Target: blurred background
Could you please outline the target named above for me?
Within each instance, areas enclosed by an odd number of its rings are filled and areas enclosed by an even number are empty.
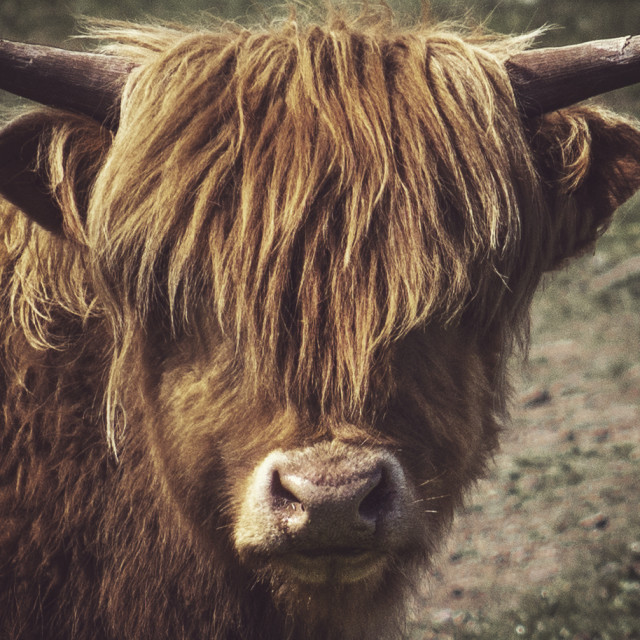
[[[513,422],[488,478],[480,483],[457,520],[448,546],[443,550],[430,580],[416,587],[416,609],[409,636],[415,640],[500,640],[512,638],[591,640],[640,640],[640,199],[634,198],[621,209],[612,228],[600,242],[598,251],[550,277],[534,303],[531,352],[526,364],[514,363]],[[248,24],[288,12],[286,5],[248,0],[0,0],[0,37],[76,48],[76,17],[85,16],[141,20],[152,18],[203,23],[203,12]],[[465,19],[502,33],[517,33],[552,24],[539,43],[548,46],[640,33],[640,1],[628,0],[432,0],[428,10],[432,19]],[[633,116],[640,116],[640,84],[597,99],[599,103]],[[420,0],[389,0],[400,22],[411,22],[425,13]]]

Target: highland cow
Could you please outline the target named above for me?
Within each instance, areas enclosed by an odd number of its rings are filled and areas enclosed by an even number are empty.
[[[592,246],[618,206],[640,186],[640,131],[624,119],[592,107],[557,109],[583,97],[559,70],[542,65],[564,91],[537,85],[541,57],[527,57],[530,38],[487,38],[426,25],[403,30],[387,22],[331,16],[326,25],[303,24],[294,18],[270,28],[209,31],[112,23],[94,34],[110,43],[98,54],[74,54],[3,44],[2,86],[49,104],[20,116],[0,131],[0,231],[0,402],[0,637],[12,639],[364,639],[401,637],[412,585],[431,560],[467,490],[484,471],[507,417],[507,360],[515,345],[526,343],[528,307],[542,274]]]

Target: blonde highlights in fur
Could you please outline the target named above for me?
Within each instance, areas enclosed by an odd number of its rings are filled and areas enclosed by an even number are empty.
[[[132,78],[124,95],[120,130],[96,183],[89,215],[89,238],[97,254],[99,274],[121,315],[123,298],[129,302],[124,324],[152,322],[158,305],[169,307],[172,326],[189,326],[194,310],[214,316],[227,337],[234,341],[246,373],[254,381],[274,380],[292,402],[315,396],[321,406],[337,402],[346,412],[361,411],[377,372],[385,378],[388,367],[386,352],[392,342],[428,320],[455,322],[465,311],[486,325],[495,313],[521,265],[521,207],[531,209],[529,234],[539,216],[535,177],[502,60],[511,44],[493,42],[488,48],[427,27],[402,32],[383,22],[362,27],[335,14],[326,26],[304,25],[293,19],[271,29],[225,33],[140,32],[138,46],[143,49],[148,38],[155,51]],[[136,34],[128,33],[125,49],[130,52]]]

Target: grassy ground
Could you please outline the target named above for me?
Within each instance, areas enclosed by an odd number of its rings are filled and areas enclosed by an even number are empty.
[[[615,225],[601,241],[597,255],[586,257],[552,278],[534,303],[531,355],[519,378],[512,423],[489,479],[481,482],[456,524],[449,545],[423,596],[412,639],[500,640],[512,638],[590,640],[640,639],[640,200],[636,200],[622,211]]]

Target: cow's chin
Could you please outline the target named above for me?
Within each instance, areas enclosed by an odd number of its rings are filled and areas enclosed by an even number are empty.
[[[249,554],[244,556],[244,564],[251,567],[258,582],[266,586],[276,607],[290,626],[287,637],[309,640],[353,640],[365,638],[369,640],[390,640],[403,637],[411,594],[416,592],[416,579],[420,568],[424,567],[424,556],[418,550],[403,557],[370,550],[323,550],[315,552],[292,551],[267,557]]]

